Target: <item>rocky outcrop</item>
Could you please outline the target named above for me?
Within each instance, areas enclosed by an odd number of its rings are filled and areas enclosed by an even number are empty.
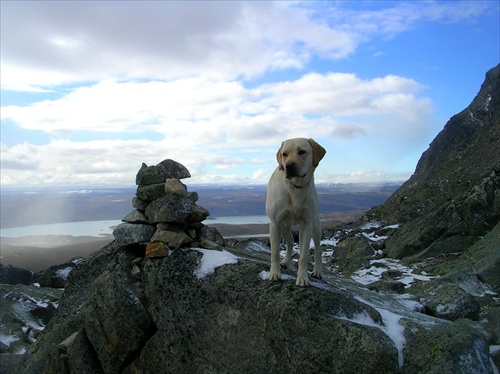
[[[60,265],[55,265],[50,267],[44,271],[42,273],[35,281],[42,287],[63,288],[65,287],[68,275],[79,262],[83,261],[83,257],[76,257],[68,262]]]
[[[20,284],[29,285],[33,280],[35,276],[33,272],[29,270],[11,266],[11,265],[4,266],[3,264],[0,264],[0,284],[9,284],[13,285]]]
[[[500,65],[487,72],[485,81],[476,97],[465,110],[451,118],[419,160],[414,175],[383,205],[373,209],[366,214],[369,219],[380,219],[385,222],[401,223],[401,228],[387,240],[387,255],[396,258],[405,258],[412,256],[417,260],[444,254],[463,252],[492,230],[499,221],[500,211]]]
[[[445,368],[451,372],[491,373],[486,332],[473,321],[454,323],[415,312],[412,306],[389,294],[370,291],[341,276],[325,273],[325,281],[315,281],[310,288],[295,288],[293,270],[285,270],[283,282],[270,282],[265,279],[270,264],[262,259],[256,245],[240,246],[235,252],[182,248],[173,251],[167,258],[145,258],[146,243],[121,247],[115,241],[94,254],[86,261],[78,265],[71,274],[56,317],[26,356],[22,373],[54,372],[135,373],[141,372],[188,373],[207,372],[227,373],[240,372],[306,373],[310,372],[403,373],[432,372]]]

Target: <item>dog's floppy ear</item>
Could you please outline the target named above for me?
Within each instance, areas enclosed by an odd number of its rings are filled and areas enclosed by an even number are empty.
[[[283,146],[284,142],[282,142],[281,146],[276,155],[277,161],[279,165],[279,170],[284,170],[284,167],[282,165],[282,161],[281,163],[282,159],[281,150]]]
[[[316,167],[320,164],[319,163],[326,153],[326,150],[320,145],[310,138],[308,141],[310,144],[312,148],[313,152],[313,166]]]

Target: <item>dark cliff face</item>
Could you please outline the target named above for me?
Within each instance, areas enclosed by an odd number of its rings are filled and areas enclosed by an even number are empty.
[[[390,256],[403,257],[420,253],[424,257],[430,256],[451,251],[460,252],[475,242],[480,237],[491,231],[498,222],[500,211],[500,122],[500,64],[488,72],[479,92],[470,105],[464,110],[451,118],[421,157],[411,178],[382,206],[373,208],[366,216],[371,219],[376,218],[386,221],[403,223],[402,229],[387,242]]]

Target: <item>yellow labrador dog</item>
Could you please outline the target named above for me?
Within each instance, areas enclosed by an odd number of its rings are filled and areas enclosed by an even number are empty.
[[[301,286],[309,286],[309,281],[307,271],[308,260],[311,238],[313,238],[315,248],[314,259],[313,277],[322,278],[322,264],[320,243],[321,235],[321,227],[319,215],[319,201],[314,181],[313,174],[320,161],[326,155],[326,150],[312,139],[297,138],[284,141],[277,153],[278,166],[270,178],[267,189],[266,212],[270,219],[271,265],[269,280],[273,281],[281,279],[281,272],[280,265],[285,268],[289,265],[292,254],[293,241],[291,227],[296,224],[300,225],[299,239],[300,255],[296,285]],[[280,264],[280,243],[282,236],[286,242],[286,255]]]

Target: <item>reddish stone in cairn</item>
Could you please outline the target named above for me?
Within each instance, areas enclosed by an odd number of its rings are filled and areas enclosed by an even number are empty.
[[[162,242],[151,242],[153,243],[148,243],[146,247],[146,252],[145,256],[151,258],[166,257],[168,254],[168,247]]]

